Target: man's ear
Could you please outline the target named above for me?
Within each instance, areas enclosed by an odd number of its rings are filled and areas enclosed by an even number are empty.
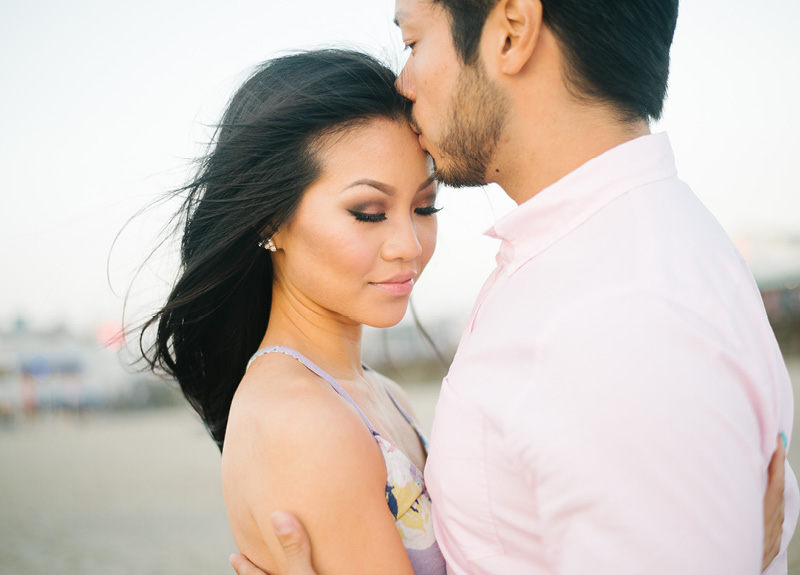
[[[542,26],[542,5],[541,0],[500,0],[487,19],[483,34],[483,40],[488,43],[487,48],[492,52],[486,55],[495,61],[498,71],[507,75],[517,75],[532,58],[538,42]]]

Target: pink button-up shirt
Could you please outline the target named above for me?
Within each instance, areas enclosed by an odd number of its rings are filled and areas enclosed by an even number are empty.
[[[435,530],[450,574],[549,575],[691,574],[754,575],[761,571],[766,470],[780,430],[791,436],[793,403],[789,378],[751,273],[724,231],[677,175],[666,134],[644,136],[606,152],[533,197],[499,221],[488,234],[502,240],[497,267],[480,294],[438,401],[425,477],[433,502]],[[786,550],[799,510],[797,481],[787,462],[783,550],[768,573],[786,573]]]

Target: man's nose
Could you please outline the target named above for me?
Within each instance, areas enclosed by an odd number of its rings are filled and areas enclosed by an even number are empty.
[[[395,83],[396,90],[403,96],[414,103],[416,98],[416,91],[412,76],[409,70],[408,62],[402,70],[396,80]]]

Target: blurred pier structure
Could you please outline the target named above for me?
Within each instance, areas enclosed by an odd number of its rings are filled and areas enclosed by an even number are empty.
[[[736,242],[752,271],[760,290],[768,317],[785,356],[800,356],[800,234],[796,237],[765,237],[743,240]]]
[[[45,330],[30,328],[23,319],[18,319],[10,329],[0,331],[0,422],[7,422],[19,416],[32,416],[45,412],[82,412],[101,409],[120,409],[146,407],[172,401],[173,391],[163,389],[165,384],[148,373],[138,373],[133,368],[125,366],[119,352],[122,342],[120,329],[110,325],[102,326],[93,334],[77,334],[62,326]]]

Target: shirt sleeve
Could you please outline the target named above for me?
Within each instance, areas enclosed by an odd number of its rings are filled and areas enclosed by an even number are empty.
[[[767,464],[762,447],[763,433],[778,433],[767,394],[713,326],[665,297],[633,294],[604,298],[573,309],[550,324],[531,354],[530,382],[519,395],[507,421],[507,435],[541,511],[545,546],[552,572],[561,575],[641,573],[650,575],[753,574],[760,573],[763,532],[763,503]]]

